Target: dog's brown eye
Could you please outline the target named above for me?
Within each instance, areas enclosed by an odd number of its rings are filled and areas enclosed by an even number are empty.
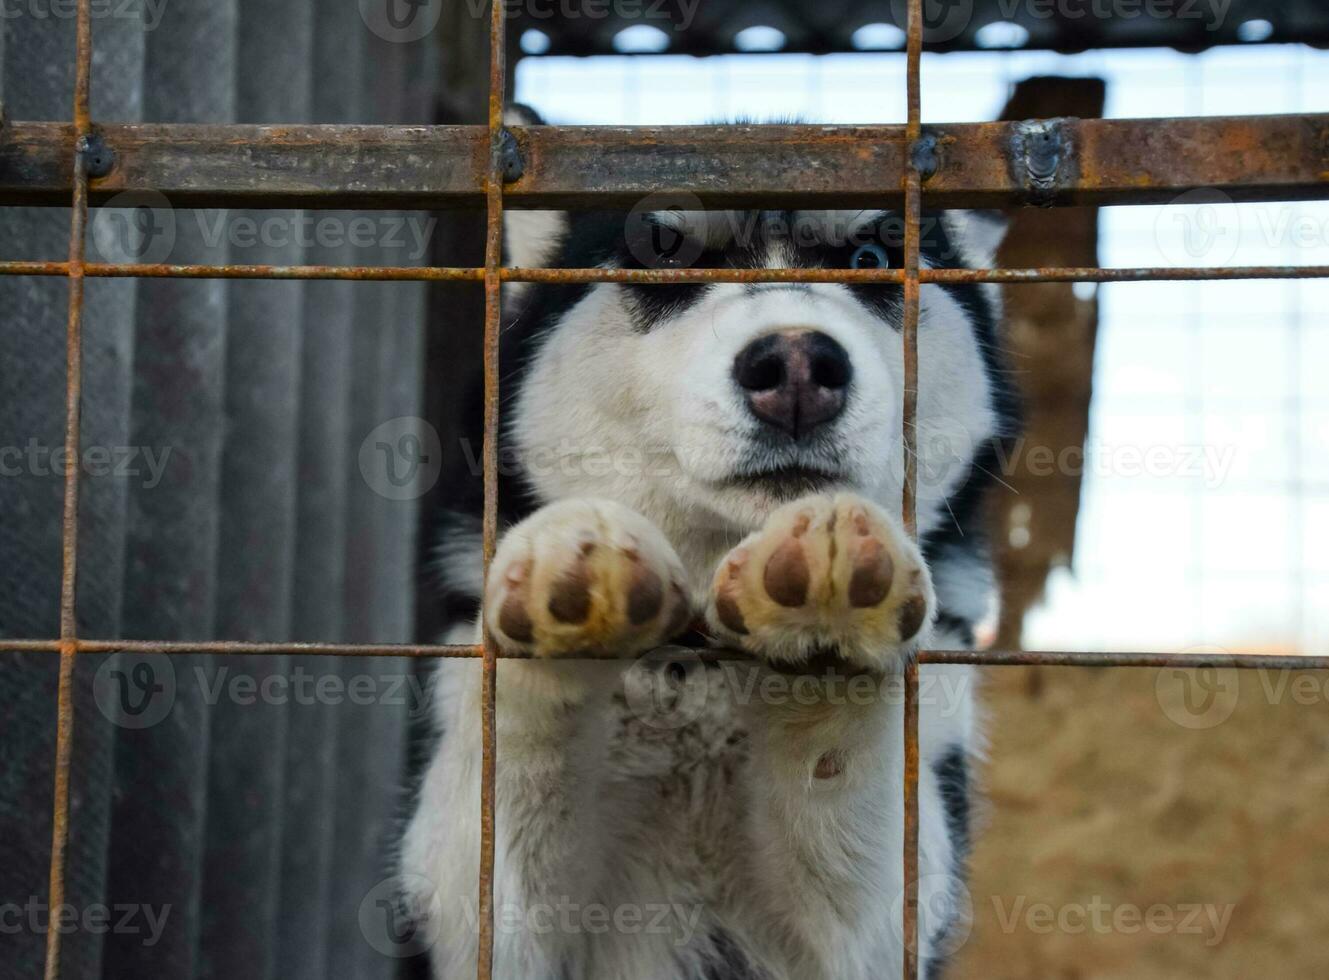
[[[875,244],[865,244],[856,249],[851,258],[851,269],[886,269],[890,267],[889,257],[882,246]]]

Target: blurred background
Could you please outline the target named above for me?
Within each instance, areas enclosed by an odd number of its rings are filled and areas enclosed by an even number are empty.
[[[436,469],[398,493],[375,475],[372,446],[435,432],[445,468],[476,458],[460,438],[476,405],[457,368],[479,356],[482,299],[473,285],[126,281],[90,282],[84,444],[170,452],[161,473],[84,480],[80,632],[102,637],[403,642],[437,636],[430,573]],[[1031,285],[1008,288],[1004,345],[1029,409],[1029,432],[1005,462],[990,521],[1003,581],[983,636],[1001,647],[1329,654],[1329,453],[1329,282]],[[969,894],[973,921],[958,950],[954,976],[1014,978],[1327,976],[1329,957],[1316,929],[1329,915],[1329,682],[1324,674],[1226,671],[995,668],[983,672],[991,741]],[[171,910],[158,937],[77,930],[65,939],[64,976],[386,977],[412,969],[362,916],[392,884],[392,852],[422,747],[423,673],[400,661],[175,658],[169,695],[141,726],[105,695],[110,674],[138,669],[121,658],[83,657],[77,675],[70,899],[79,908],[127,903]],[[923,75],[923,121],[1329,112],[1329,11],[1316,1],[953,0],[932,5]],[[510,92],[557,124],[666,124],[797,117],[812,123],[904,122],[902,1],[512,3]],[[155,122],[482,122],[488,58],[484,5],[472,0],[424,0],[412,30],[386,27],[379,0],[144,0],[94,20],[94,119]],[[1329,203],[1236,204],[1203,190],[1170,205],[1013,213],[1002,265],[1192,266],[1329,263]],[[275,213],[197,212],[167,205],[146,210],[173,226],[170,256],[143,255],[157,225],[127,243],[93,220],[90,258],[111,261],[478,265],[483,251],[481,214],[402,214],[405,245],[255,244],[236,224]],[[0,906],[39,900],[46,890],[56,674],[49,654],[0,654]],[[64,282],[0,277],[0,446],[50,449],[62,444]],[[61,479],[31,466],[0,481],[0,638],[56,635]],[[0,70],[7,119],[68,119],[74,24],[35,0],[6,7]],[[0,258],[62,259],[70,218],[65,208],[0,208]],[[371,697],[239,699],[225,683],[279,677],[366,681]],[[44,935],[0,929],[0,978],[40,975]],[[1070,464],[1039,472],[1024,451],[1039,445],[1070,452]]]

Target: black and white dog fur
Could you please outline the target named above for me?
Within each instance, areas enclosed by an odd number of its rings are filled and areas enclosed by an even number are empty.
[[[995,465],[994,445],[1013,415],[996,352],[999,299],[992,286],[924,286],[919,336],[918,501],[920,548],[901,529],[902,288],[895,285],[596,285],[505,286],[502,537],[487,580],[482,580],[477,494],[447,516],[440,556],[458,643],[479,641],[478,609],[501,650],[530,655],[498,664],[495,978],[518,980],[858,980],[901,975],[902,666],[919,646],[965,647],[989,602],[990,574],[982,543],[981,500]],[[869,268],[902,263],[899,215],[883,211],[702,212],[672,209],[648,214],[509,212],[505,243],[512,266],[640,267],[682,252],[692,266]],[[481,667],[473,659],[442,663],[434,687],[439,740],[401,847],[410,905],[432,941],[433,975],[455,980],[475,975],[481,762]],[[980,742],[969,667],[922,668],[920,977],[937,977],[963,917],[961,879],[969,840],[971,766]],[[921,254],[929,267],[989,264],[1000,229],[979,214],[927,214]],[[702,619],[712,645],[748,652],[753,661],[710,662],[657,650]],[[634,220],[663,251],[644,259]]]

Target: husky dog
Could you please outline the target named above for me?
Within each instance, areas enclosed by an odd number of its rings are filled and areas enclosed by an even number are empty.
[[[849,980],[899,976],[902,968],[902,667],[919,647],[963,648],[989,604],[990,573],[983,549],[981,502],[1014,411],[996,354],[997,291],[981,284],[922,288],[917,416],[919,546],[902,530],[902,288],[896,284],[838,285],[525,285],[510,296],[502,338],[502,540],[484,579],[473,473],[454,494],[439,554],[458,642],[479,642],[482,622],[509,658],[498,663],[494,976],[509,980]],[[572,267],[899,268],[903,262],[901,218],[888,210],[717,212],[652,200],[630,214],[510,212],[506,233],[509,264]],[[431,944],[434,976],[457,980],[475,975],[480,851],[481,664],[445,661],[434,684],[439,739],[401,849],[407,900]],[[969,844],[971,763],[979,747],[970,668],[926,666],[921,672],[920,977],[935,977],[967,928],[963,869]],[[988,265],[1000,227],[976,213],[925,214],[921,240],[925,266]],[[696,655],[667,645],[695,624],[712,646],[748,655]]]

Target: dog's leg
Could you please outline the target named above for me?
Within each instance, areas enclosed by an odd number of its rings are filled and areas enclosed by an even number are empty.
[[[640,515],[607,500],[568,500],[544,508],[506,534],[491,565],[484,600],[484,618],[501,651],[531,658],[499,661],[497,678],[496,977],[533,980],[576,975],[580,943],[588,939],[564,920],[577,918],[594,899],[598,870],[612,866],[612,817],[597,806],[597,790],[611,739],[608,698],[621,673],[610,665],[565,659],[571,657],[627,657],[660,644],[689,621],[690,611],[682,565],[663,535]],[[415,913],[426,917],[437,977],[474,976],[477,941],[476,899],[480,841],[481,669],[475,661],[446,663],[437,694],[443,738],[423,785],[416,814],[406,836],[402,864]]]
[[[902,667],[929,629],[936,605],[929,573],[917,548],[894,519],[866,499],[847,494],[806,497],[782,508],[722,560],[715,577],[706,616],[727,644],[756,654],[763,677],[746,710],[752,740],[744,819],[753,848],[753,927],[766,933],[759,940],[784,949],[790,975],[811,980],[898,976],[901,967],[902,739]],[[921,774],[923,874],[951,871],[949,847],[935,773],[925,760]],[[932,909],[945,900],[933,879],[922,896]],[[924,935],[923,960],[930,953]]]

